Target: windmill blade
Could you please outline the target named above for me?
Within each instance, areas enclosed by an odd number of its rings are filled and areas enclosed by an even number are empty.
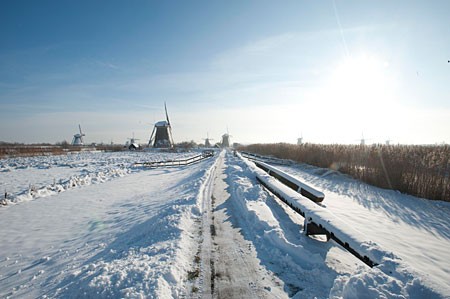
[[[167,123],[170,127],[170,123],[167,110],[166,101],[165,103],[165,110]]]
[[[83,136],[84,136],[86,135],[82,133],[81,125],[79,123],[80,138],[80,142],[82,146],[84,143]]]
[[[156,127],[154,127],[149,140],[148,146],[151,146],[151,144],[155,135]]]
[[[171,128],[170,126],[168,127],[169,131],[169,141],[170,141],[172,146],[170,147],[172,147],[174,146],[174,142]]]

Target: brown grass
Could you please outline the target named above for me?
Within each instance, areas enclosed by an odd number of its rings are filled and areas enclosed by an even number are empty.
[[[370,146],[352,145],[331,145],[309,144],[296,145],[281,143],[277,144],[256,144],[240,147],[241,150],[263,155],[270,155],[278,158],[287,159],[320,167],[334,169],[360,180],[378,187],[397,190],[403,193],[434,200],[450,201],[450,145],[427,146],[407,145],[374,145]]]
[[[63,155],[69,152],[76,152],[84,150],[96,150],[115,151],[119,151],[124,148],[120,145],[98,145],[94,147],[92,146],[84,146],[58,145],[40,144],[36,145],[18,144],[0,144],[0,158],[17,157],[41,156],[58,155]]]

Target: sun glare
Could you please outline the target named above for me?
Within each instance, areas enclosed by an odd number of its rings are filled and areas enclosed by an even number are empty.
[[[364,55],[359,57],[345,59],[344,61],[338,64],[332,75],[331,82],[333,91],[344,100],[345,103],[366,103],[373,100],[379,101],[383,101],[386,89],[388,88],[389,82],[387,76],[388,63],[380,59],[373,56],[368,56]]]
[[[347,58],[335,64],[332,68],[329,76],[311,98],[309,110],[320,112],[322,119],[328,120],[328,124],[323,131],[331,135],[330,140],[334,138],[342,140],[344,138],[351,142],[357,139],[364,132],[371,136],[376,135],[384,136],[390,129],[394,121],[401,121],[396,104],[395,82],[392,70],[388,62],[374,55],[361,55]]]
[[[393,83],[390,75],[389,64],[385,61],[374,56],[363,55],[361,56],[347,58],[337,65],[332,73],[330,81],[329,91],[339,107],[337,109],[348,113],[361,115],[385,111],[393,104]]]

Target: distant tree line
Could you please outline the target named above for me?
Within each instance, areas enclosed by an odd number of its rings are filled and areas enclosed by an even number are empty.
[[[403,193],[434,200],[450,201],[450,145],[427,146],[409,145],[332,145],[310,144],[295,145],[282,143],[276,144],[255,144],[241,147],[238,149],[263,155],[270,155],[278,158],[287,159],[320,167],[334,169],[372,185],[384,188],[397,190]]]
[[[69,152],[76,152],[86,150],[120,151],[123,150],[123,146],[119,145],[101,144],[93,146],[94,145],[86,146],[72,146],[66,141],[59,142],[55,144],[45,143],[34,144],[12,143],[4,142],[0,141],[0,158],[17,157],[37,156],[46,155],[61,155],[66,154]]]
[[[186,141],[180,142],[176,144],[175,143],[175,148],[189,150],[193,148],[195,148],[199,146],[197,143],[192,140],[190,141]]]

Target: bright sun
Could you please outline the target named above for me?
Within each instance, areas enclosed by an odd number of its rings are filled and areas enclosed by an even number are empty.
[[[383,91],[389,84],[387,76],[388,63],[372,56],[364,56],[346,59],[338,65],[333,73],[331,81],[332,87],[335,93],[347,99],[346,101],[355,102],[365,102],[376,99],[382,100]]]
[[[328,100],[333,102],[331,106],[337,111],[346,114],[357,115],[366,114],[368,111],[372,113],[379,111],[385,110],[385,108],[393,103],[392,82],[389,72],[389,64],[385,61],[374,56],[364,55],[356,57],[351,57],[347,58],[337,65],[332,72],[326,91]]]
[[[361,55],[347,58],[337,63],[331,71],[330,75],[326,81],[317,92],[309,109],[312,111],[318,111],[323,118],[334,121],[332,126],[328,126],[324,131],[329,132],[333,131],[335,135],[350,136],[348,140],[352,140],[360,136],[362,131],[367,132],[368,135],[375,131],[388,131],[392,123],[392,119],[400,119],[395,114],[399,112],[395,107],[396,103],[395,98],[395,84],[389,64],[385,60],[373,55]]]

